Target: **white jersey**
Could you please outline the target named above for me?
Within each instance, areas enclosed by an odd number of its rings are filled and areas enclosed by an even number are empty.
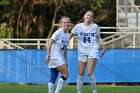
[[[82,54],[81,53],[86,55],[91,53],[95,53],[98,52],[98,47],[96,41],[96,37],[99,36],[100,36],[100,30],[98,26],[96,25],[98,24],[93,23],[89,26],[85,26],[84,23],[80,23],[76,25],[72,30],[72,32],[73,34],[78,36],[78,54]]]
[[[54,40],[54,43],[52,44],[50,57],[52,58],[50,59],[55,59],[60,60],[65,62],[64,55],[64,51],[67,47],[70,37],[71,36],[67,33],[63,33],[65,32],[61,29],[63,28],[58,29],[56,32],[54,32],[51,38],[52,39]]]

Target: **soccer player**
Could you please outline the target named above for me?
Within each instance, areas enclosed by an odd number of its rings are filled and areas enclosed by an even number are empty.
[[[104,47],[103,42],[100,36],[100,30],[97,24],[96,24],[92,21],[93,19],[93,12],[91,11],[87,11],[84,16],[84,22],[78,24],[73,28],[71,32],[70,37],[72,37],[76,35],[77,35],[78,39],[78,70],[77,87],[77,93],[81,93],[83,85],[84,72],[87,64],[88,74],[92,88],[93,93],[97,93],[96,87],[96,83],[94,73],[93,75],[95,67],[95,66],[98,59],[99,59],[98,50],[97,42],[98,42],[103,45],[103,50],[101,54],[100,55],[101,58],[104,54],[105,52],[105,45]]]
[[[69,74],[68,71],[68,66],[67,51],[67,47],[70,37],[69,33],[67,32],[70,25],[70,21],[69,17],[64,16],[64,17],[61,18],[60,22],[61,26],[62,27],[58,29],[58,30],[54,32],[51,38],[48,42],[47,47],[47,51],[48,53],[46,58],[46,62],[48,65],[50,69],[51,75],[50,80],[48,84],[48,92],[50,93],[54,93],[54,85],[57,78],[59,72],[60,72],[62,76],[58,80],[56,88],[55,93],[60,93],[61,90],[63,86],[63,84],[67,79]]]

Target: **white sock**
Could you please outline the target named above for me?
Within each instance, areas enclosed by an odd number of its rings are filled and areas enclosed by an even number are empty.
[[[93,90],[93,93],[97,93],[97,91],[95,90]]]
[[[61,78],[60,78],[57,83],[57,84],[56,88],[55,93],[60,93],[60,91],[61,91],[65,81]]]
[[[90,80],[91,88],[92,86],[93,93],[97,93],[96,90],[96,82],[95,77],[96,76],[92,75],[88,77],[90,78]]]
[[[54,84],[50,82],[48,84],[48,93],[54,93]]]
[[[82,76],[78,75],[77,82],[77,93],[81,93],[83,85],[83,80],[84,76]]]

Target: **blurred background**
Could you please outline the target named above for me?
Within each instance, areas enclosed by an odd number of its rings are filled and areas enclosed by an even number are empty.
[[[101,30],[101,36],[107,49],[105,56],[102,58],[100,58],[95,71],[95,75],[97,79],[97,83],[114,84],[139,85],[140,83],[140,30],[140,0],[0,0],[0,82],[3,83],[19,83],[26,84],[24,83],[39,84],[47,84],[50,74],[48,67],[44,62],[47,54],[46,47],[47,40],[51,37],[52,33],[59,27],[59,21],[62,16],[66,16],[70,17],[71,21],[71,26],[68,32],[78,23],[83,21],[83,16],[85,12],[89,10],[94,12],[94,22],[98,24]],[[68,48],[68,54],[70,77],[68,80],[69,84],[76,83],[77,75],[77,37],[75,37],[70,40]],[[88,77],[84,77],[86,83],[89,83]],[[99,52],[102,50],[99,46]]]

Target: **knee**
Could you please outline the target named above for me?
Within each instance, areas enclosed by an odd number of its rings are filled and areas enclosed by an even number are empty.
[[[88,71],[88,76],[92,76],[94,74],[89,72]]]
[[[63,76],[66,78],[70,77],[69,76],[69,72],[67,71],[65,72],[63,72],[62,75]]]
[[[84,73],[79,73],[80,76],[84,76]]]
[[[62,76],[61,77],[62,79],[66,81],[68,77]]]
[[[69,77],[69,73],[67,73],[63,75],[66,79],[67,78]]]

